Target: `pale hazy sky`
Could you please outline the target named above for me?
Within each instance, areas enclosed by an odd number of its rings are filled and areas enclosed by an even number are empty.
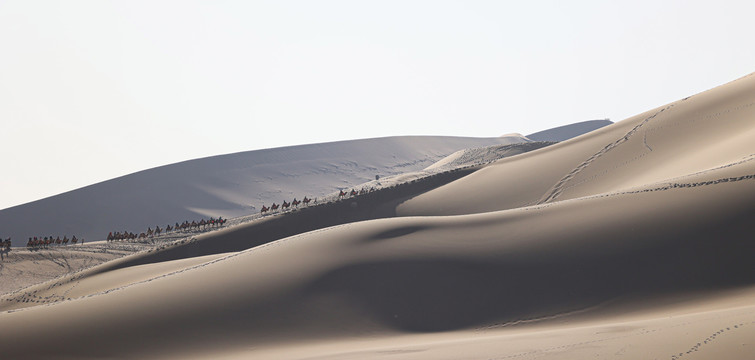
[[[607,118],[616,121],[725,83],[755,71],[754,21],[755,1],[318,1],[135,1],[66,1],[0,0],[0,209],[52,195],[147,168],[200,157],[280,146],[395,135],[446,135],[488,137],[514,132],[525,134],[578,121]]]

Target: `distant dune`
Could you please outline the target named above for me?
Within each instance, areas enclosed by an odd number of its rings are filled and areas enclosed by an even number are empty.
[[[597,120],[585,121],[549,129],[534,133],[526,136],[526,138],[536,141],[553,141],[557,142],[564,141],[609,125],[614,123],[607,119],[606,119],[604,120]]]
[[[522,137],[478,138],[427,136],[407,136],[357,140],[296,146],[236,153],[192,160],[142,171],[30,203],[0,210],[0,228],[3,236],[22,241],[30,236],[52,236],[75,235],[91,240],[102,240],[111,231],[145,231],[147,227],[164,226],[170,223],[213,217],[233,217],[259,212],[262,205],[306,196],[317,197],[360,184],[379,176],[383,177],[422,169],[457,150],[479,147],[528,141]]]
[[[0,301],[0,352],[10,358],[122,358],[429,359],[577,359],[600,358],[659,359],[752,359],[755,353],[755,221],[755,76],[749,76],[559,143],[508,156],[487,165],[453,167],[476,152],[460,152],[435,165],[449,170],[339,201],[230,226],[122,258],[7,294]]]

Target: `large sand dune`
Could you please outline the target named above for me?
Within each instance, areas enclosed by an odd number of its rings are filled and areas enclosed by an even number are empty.
[[[14,238],[17,244],[32,236],[52,236],[75,235],[91,240],[103,240],[110,231],[128,231],[139,232],[158,225],[210,217],[235,217],[259,212],[262,205],[304,196],[318,197],[374,179],[376,175],[384,177],[423,169],[449,154],[462,149],[530,141],[520,136],[482,138],[429,136],[398,136],[293,146],[229,154],[191,160],[142,171],[15,207],[0,210],[0,236]]]
[[[500,358],[523,359],[538,358],[583,359],[588,358],[749,359],[755,356],[755,240],[755,145],[755,76],[749,76],[555,145],[507,158],[432,190],[408,197],[399,187],[376,198],[358,199],[208,233],[172,248],[139,254],[0,297],[0,339],[3,356],[49,358],[404,358],[417,359]],[[333,218],[367,208],[362,217],[330,227]],[[265,238],[265,223],[292,235],[281,239]]]
[[[682,182],[688,177],[701,175],[708,179],[714,170],[737,165],[745,172],[753,166],[750,162],[755,156],[755,149],[752,145],[755,132],[753,117],[755,113],[751,75],[718,88],[651,110],[615,124],[541,150],[501,161],[461,180],[413,200],[402,206],[400,212],[405,215],[438,215],[461,214],[500,210],[564,200],[610,192],[617,192],[635,187],[672,182]]]

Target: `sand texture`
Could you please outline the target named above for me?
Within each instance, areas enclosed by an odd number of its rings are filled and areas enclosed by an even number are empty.
[[[565,141],[458,172],[319,207],[254,221],[199,235],[172,246],[128,256],[4,295],[0,300],[0,353],[3,358],[61,358],[374,359],[577,359],[600,358],[659,359],[753,359],[755,351],[755,76],[749,76]],[[459,157],[443,160],[446,166]]]

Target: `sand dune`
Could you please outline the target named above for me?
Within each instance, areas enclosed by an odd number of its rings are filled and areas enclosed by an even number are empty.
[[[585,121],[558,127],[537,132],[532,134],[526,135],[527,138],[534,141],[553,141],[558,142],[567,140],[612,124],[611,120],[606,119],[602,120],[595,120]]]
[[[11,281],[0,282],[0,295],[62,275],[68,277],[57,281],[74,281],[83,277],[133,266],[243,250],[300,233],[350,222],[395,216],[395,206],[405,199],[459,178],[473,171],[481,165],[502,157],[511,156],[553,144],[540,142],[527,142],[518,144],[498,145],[469,149],[458,152],[462,156],[450,156],[425,169],[370,181],[359,186],[376,190],[347,201],[340,201],[337,193],[316,199],[312,205],[285,212],[285,216],[264,216],[256,214],[231,219],[222,230],[225,236],[203,235],[208,230],[186,230],[167,233],[135,242],[88,242],[82,245],[38,249],[32,252],[14,251],[0,258],[4,266],[0,268],[0,278],[12,277]],[[133,253],[150,250],[120,259],[85,271],[86,275],[70,273]],[[16,301],[18,306],[33,306],[40,303],[40,293],[33,298]],[[51,296],[51,302],[59,297]]]
[[[637,186],[667,181],[750,160],[755,154],[755,150],[752,146],[755,130],[752,119],[755,113],[751,75],[724,86],[657,108],[615,124],[541,150],[501,161],[477,172],[464,179],[414,199],[401,206],[400,213],[404,215],[438,215],[461,214],[500,210],[623,190]]]
[[[18,245],[30,236],[60,236],[73,234],[91,240],[103,240],[110,231],[143,231],[150,227],[188,220],[222,216],[228,218],[259,212],[262,205],[304,196],[317,197],[374,179],[376,175],[383,177],[419,170],[456,151],[468,148],[525,142],[530,141],[520,136],[482,138],[431,136],[397,136],[285,147],[236,153],[192,160],[142,171],[30,203],[0,210],[0,228],[4,237],[12,237]]]
[[[10,357],[117,358],[384,358],[541,358],[582,359],[587,358],[750,359],[755,353],[755,266],[752,261],[755,205],[755,76],[746,77],[561,143],[497,161],[455,181],[438,181],[436,189],[398,187],[373,198],[360,198],[201,235],[183,245],[119,260],[118,266],[109,264],[0,297],[0,338],[3,354]],[[65,299],[32,307],[27,299]],[[334,217],[355,217],[332,227]],[[271,234],[288,232],[290,236],[275,241]]]

